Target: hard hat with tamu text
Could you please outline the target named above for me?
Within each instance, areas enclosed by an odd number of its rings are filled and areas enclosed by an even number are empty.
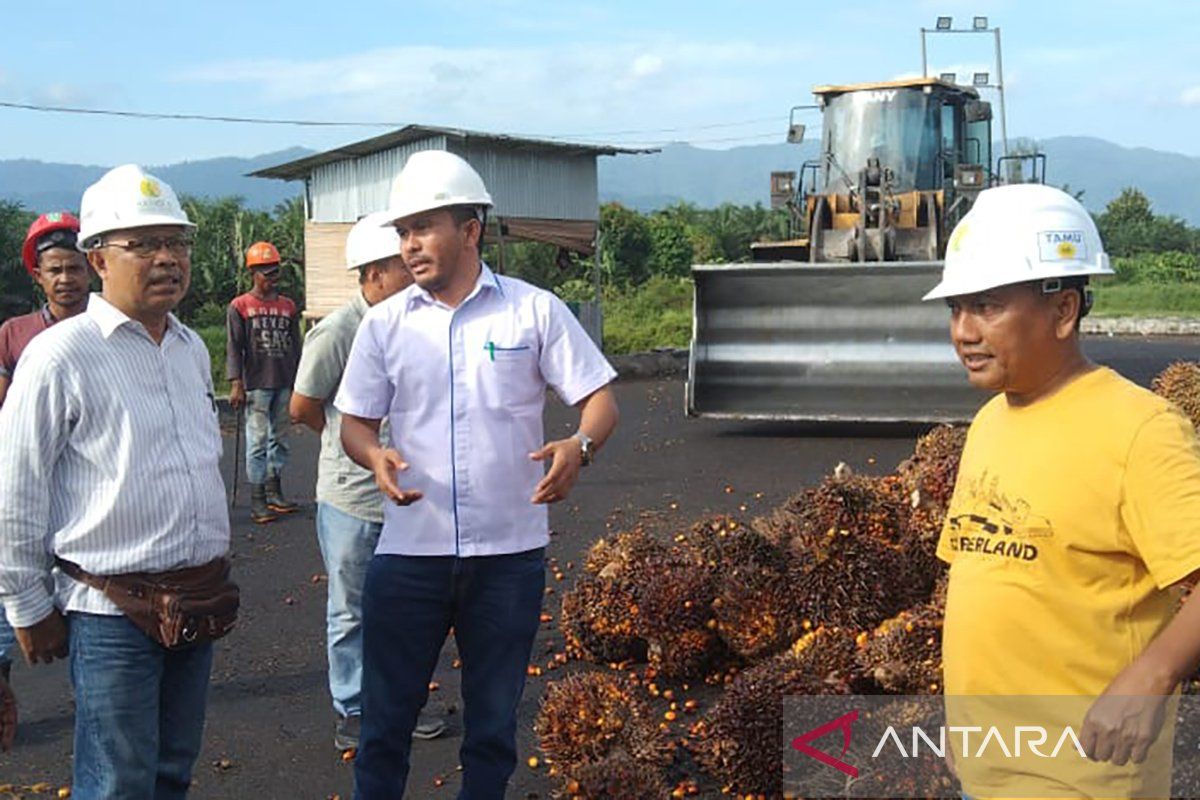
[[[992,288],[1031,281],[1113,274],[1094,221],[1078,200],[1061,190],[1039,184],[1015,184],[988,189],[980,193],[973,207],[954,229],[949,239],[941,282],[922,299],[929,300],[978,293]]]
[[[278,251],[274,245],[265,241],[254,242],[248,249],[245,260],[247,268],[252,268],[279,264],[281,259]]]
[[[127,164],[112,169],[85,190],[81,202],[80,227],[79,239],[81,248],[86,250],[95,247],[101,235],[112,231],[162,225],[172,225],[195,228],[188,218],[172,187],[134,164]]]
[[[409,157],[400,173],[394,179],[391,188],[388,207],[381,224],[392,224],[397,220],[414,214],[439,208],[462,205],[481,207],[491,207],[493,203],[481,177],[469,163],[457,155],[441,150],[418,151]]]
[[[22,248],[22,260],[27,271],[32,277],[37,267],[37,257],[42,251],[54,247],[76,249],[80,227],[79,219],[68,212],[55,212],[40,215],[30,226]]]
[[[400,238],[395,228],[381,211],[363,217],[352,228],[348,234],[345,249],[345,256],[347,269],[353,270],[371,263],[398,255],[400,251]]]

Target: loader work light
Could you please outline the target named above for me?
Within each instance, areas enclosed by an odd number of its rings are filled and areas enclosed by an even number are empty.
[[[952,17],[948,16],[938,16],[936,23],[936,29],[941,31],[950,30],[952,26]]]
[[[975,72],[973,75],[973,85],[977,87],[985,87],[989,85],[990,81],[990,74],[987,72]]]
[[[945,83],[952,84],[957,84],[957,73],[944,72],[939,75],[939,80]]]
[[[988,29],[988,18],[985,16],[975,16],[973,19],[973,29],[979,31]]]

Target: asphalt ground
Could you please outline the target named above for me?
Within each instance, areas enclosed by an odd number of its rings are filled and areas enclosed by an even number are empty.
[[[562,592],[572,585],[587,547],[602,535],[639,524],[665,537],[710,514],[731,514],[749,519],[772,508],[801,488],[815,484],[841,461],[862,472],[887,473],[910,452],[918,429],[863,427],[833,430],[792,425],[685,419],[681,378],[618,383],[616,390],[622,413],[621,426],[594,466],[587,469],[571,497],[552,509],[545,611],[554,619],[542,625],[531,660],[543,673],[530,677],[519,713],[519,763],[508,793],[513,798],[550,797],[559,784],[547,776],[544,763],[532,769],[526,759],[538,755],[531,727],[546,683],[584,665],[547,669],[563,645],[556,624]],[[243,610],[238,630],[217,644],[204,748],[195,770],[194,798],[350,798],[353,771],[332,747],[334,717],[326,684],[324,571],[314,533],[312,494],[319,437],[297,427],[285,490],[306,505],[301,511],[265,527],[249,523],[247,488],[243,485],[231,514],[236,577],[242,588]],[[70,782],[72,714],[68,676],[64,663],[32,668],[21,662],[14,665],[13,683],[19,699],[21,718],[15,750],[0,757],[0,798],[36,796],[30,786],[52,793]],[[462,717],[453,640],[445,644],[429,706],[447,717],[451,729],[440,740],[415,742],[408,798],[453,798],[459,786],[458,759]],[[1144,385],[1171,360],[1200,358],[1200,338],[1098,338],[1086,343],[1091,356]],[[552,398],[546,406],[546,435],[558,438],[575,430],[576,413]],[[227,424],[225,475],[231,477],[233,438]],[[717,786],[701,783],[704,796],[720,796]],[[682,736],[690,717],[675,723],[675,734]],[[704,690],[691,687],[705,703]]]

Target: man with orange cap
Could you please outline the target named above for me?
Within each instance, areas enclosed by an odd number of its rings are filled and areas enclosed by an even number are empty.
[[[277,291],[281,272],[279,251],[269,242],[259,241],[247,250],[246,265],[253,277],[253,288],[230,302],[227,314],[227,376],[231,384],[230,401],[233,408],[247,407],[246,430],[246,473],[251,486],[251,520],[260,525],[274,521],[278,515],[294,512],[298,506],[284,499],[280,479],[288,456],[287,428],[290,423],[288,407],[299,360],[300,341],[297,304]]]
[[[11,318],[0,325],[0,407],[4,402],[18,361],[25,348],[34,337],[57,322],[86,310],[90,272],[85,255],[76,248],[79,222],[73,214],[56,212],[41,215],[31,224],[22,249],[22,259],[27,272],[43,292],[46,302],[41,308],[28,314]],[[7,737],[10,742],[15,720],[15,700],[7,683],[11,668],[11,657],[15,643],[14,633],[0,608],[0,750],[4,745],[6,731],[4,723],[6,699],[11,702],[12,724],[7,730]]]

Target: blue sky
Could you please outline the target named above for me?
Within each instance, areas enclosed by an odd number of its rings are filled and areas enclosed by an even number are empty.
[[[141,4],[94,0],[77,4],[58,22],[36,3],[8,4],[0,45],[0,101],[185,113],[428,124],[639,145],[676,140],[714,148],[783,140],[789,106],[809,102],[811,85],[891,78],[920,72],[919,26],[932,27],[937,14],[953,14],[957,26],[982,13],[1002,28],[1009,136],[1095,135],[1121,144],[1200,155],[1200,59],[1196,58],[1200,5],[1184,0],[1006,0],[819,3],[804,1],[740,3],[610,0],[606,2],[313,2],[206,2]],[[110,165],[129,161],[158,164],[228,155],[248,156],[298,145],[321,149],[375,135],[386,127],[307,128],[81,117],[0,108],[0,157]],[[991,69],[991,38],[979,36],[936,36],[929,39],[931,73]]]

